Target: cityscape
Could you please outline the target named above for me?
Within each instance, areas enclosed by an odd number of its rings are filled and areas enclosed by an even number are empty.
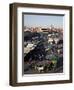
[[[36,74],[51,73],[63,73],[63,28],[61,27],[57,27],[51,24],[51,26],[47,27],[38,26],[37,28],[37,26],[33,27],[35,26],[32,27],[28,26],[24,26],[24,74]]]

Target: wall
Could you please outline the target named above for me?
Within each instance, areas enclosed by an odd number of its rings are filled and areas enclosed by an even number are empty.
[[[38,90],[40,89],[47,90],[51,89],[49,90],[60,90],[58,89],[63,90],[65,89],[68,90],[68,89],[71,90],[69,89],[73,90],[74,86],[74,82],[71,84],[63,84],[53,85],[35,86],[17,87],[13,87],[9,86],[8,81],[9,83],[9,3],[15,2],[19,2],[34,3],[42,3],[47,4],[51,4],[55,5],[53,4],[60,5],[72,5],[73,7],[73,11],[74,9],[74,0],[0,0],[0,90],[7,90],[5,89],[10,90],[34,90],[34,89]],[[74,13],[73,14],[74,16]],[[74,22],[74,19],[73,20]]]

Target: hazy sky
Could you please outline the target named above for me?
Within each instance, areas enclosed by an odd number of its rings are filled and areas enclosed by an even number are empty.
[[[35,27],[36,26],[49,27],[51,24],[58,27],[63,27],[63,16],[57,15],[59,16],[55,15],[30,15],[24,14],[24,26]]]

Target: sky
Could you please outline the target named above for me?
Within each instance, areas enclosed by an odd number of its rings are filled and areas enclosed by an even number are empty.
[[[27,15],[29,14],[24,14],[24,26],[33,27],[48,27],[52,25],[58,27],[63,27],[63,16],[57,15],[29,15],[31,14]]]

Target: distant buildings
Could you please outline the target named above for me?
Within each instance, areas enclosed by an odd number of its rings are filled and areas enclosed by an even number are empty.
[[[24,31],[37,32],[44,32],[46,33],[50,32],[48,33],[52,32],[56,32],[57,33],[58,32],[63,33],[63,29],[62,28],[58,28],[54,27],[53,28],[51,27],[47,28],[41,27],[29,27],[25,26],[24,29]]]

